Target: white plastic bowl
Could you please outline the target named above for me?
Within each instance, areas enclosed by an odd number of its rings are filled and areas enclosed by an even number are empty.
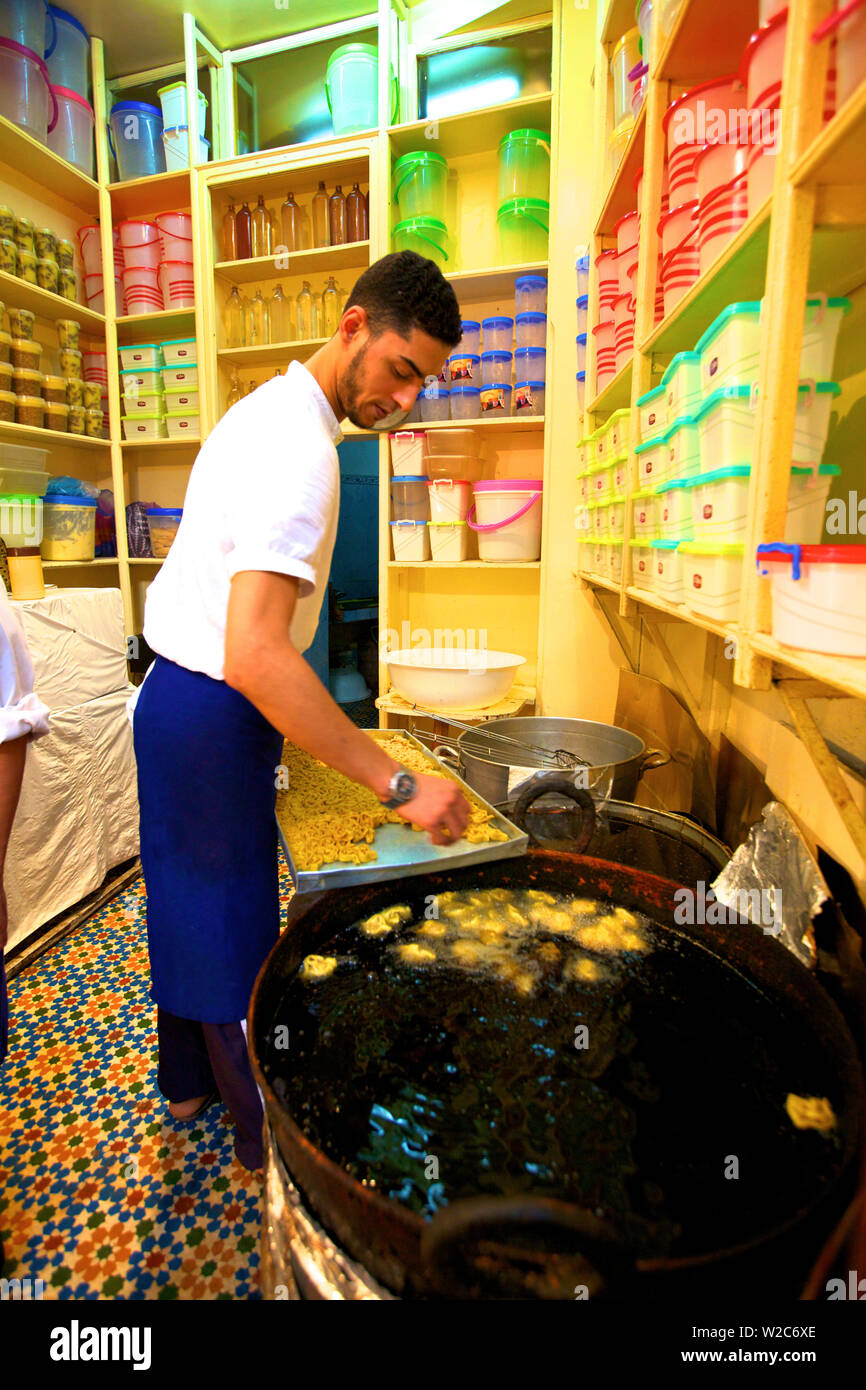
[[[393,687],[408,702],[424,708],[462,710],[489,708],[506,696],[514,682],[516,674],[525,659],[516,654],[484,650],[459,651],[426,648],[387,653],[385,657]]]

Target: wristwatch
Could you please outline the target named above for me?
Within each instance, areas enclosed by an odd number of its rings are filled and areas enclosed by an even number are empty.
[[[417,784],[414,775],[405,768],[401,766],[392,777],[388,785],[389,798],[382,803],[386,809],[394,809],[405,804],[414,798],[417,792]]]

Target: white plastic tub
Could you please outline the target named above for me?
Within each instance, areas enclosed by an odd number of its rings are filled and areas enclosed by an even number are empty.
[[[187,124],[187,85],[185,81],[176,81],[158,89],[157,94],[159,98],[165,127],[170,128]],[[207,99],[201,91],[197,91],[198,113],[198,131],[204,131],[208,104]]]
[[[424,562],[430,559],[430,548],[428,530],[428,525],[426,521],[399,520],[390,522],[392,541],[395,561],[406,563]]]
[[[424,431],[405,430],[389,434],[392,473],[397,476],[426,475],[427,436]]]
[[[48,148],[92,179],[94,171],[94,147],[93,143],[94,123],[93,109],[83,96],[64,86],[54,86],[53,91],[58,113],[56,123],[47,136]]]
[[[602,560],[601,573],[613,583],[619,583],[622,575],[623,553],[622,541],[609,537],[599,539],[597,543],[601,550]]]
[[[726,385],[754,385],[758,378],[760,354],[760,300],[730,304],[708,328],[694,349],[701,357],[701,379],[704,397]],[[843,316],[850,310],[850,300],[811,295],[806,304],[799,376],[800,380],[828,381],[833,379],[832,367],[838,333]]]
[[[637,403],[641,441],[646,441],[663,433],[667,430],[668,418],[666,403],[666,388],[661,384],[639,397]]]
[[[483,338],[483,346],[485,351],[511,351],[514,331],[514,322],[512,318],[500,315],[486,318],[482,320]]]
[[[612,471],[612,491],[615,496],[624,495],[627,489],[629,470],[629,457],[627,450],[617,454],[610,462],[610,467]]]
[[[644,489],[633,494],[631,501],[633,521],[633,531],[636,539],[643,539],[647,541],[655,537],[658,533],[658,526],[656,518],[657,506],[657,495],[654,489]]]
[[[121,394],[121,400],[124,414],[130,416],[142,411],[148,415],[165,413],[165,398],[161,392],[150,392],[146,391],[139,394]]]
[[[632,582],[634,586],[651,592],[654,588],[653,577],[653,560],[654,554],[649,543],[649,537],[642,537],[631,540],[630,544],[632,563]]]
[[[773,609],[772,629],[774,638],[785,646],[834,655],[866,658],[866,545],[785,545],[759,545],[757,553],[758,568],[762,574],[771,576]]]
[[[518,480],[510,478],[474,483],[474,502],[467,515],[468,524],[477,534],[480,560],[496,562],[530,562],[539,560],[541,546],[542,484],[540,479]]]
[[[622,496],[616,495],[607,503],[606,520],[608,536],[621,540],[624,534],[626,514],[626,499]]]
[[[448,521],[431,521],[429,525],[429,538],[432,562],[451,563],[466,561],[468,555],[469,531],[465,521],[450,520]]]
[[[823,296],[810,296],[807,300],[800,363],[800,380],[833,381],[833,366],[837,339],[843,318],[850,311],[851,301],[845,298],[827,298]]]
[[[613,494],[613,469],[606,461],[600,464],[597,463],[588,470],[589,484],[589,499],[596,502],[608,500]]]
[[[693,417],[685,416],[675,420],[666,433],[666,438],[668,449],[668,465],[667,480],[694,477],[700,469],[700,436],[698,427]]]
[[[665,393],[665,404],[668,422],[672,423],[681,416],[694,414],[702,402],[703,394],[701,375],[701,355],[697,352],[681,352],[674,357],[663,375],[661,385]]]
[[[607,514],[610,503],[606,501],[590,501],[583,510],[581,520],[589,534],[596,540],[607,537]]]
[[[162,368],[163,362],[159,344],[143,344],[119,348],[122,370],[132,370],[136,368]]]
[[[165,366],[161,372],[164,387],[166,391],[176,389],[198,387],[198,379],[197,364],[193,362],[187,365],[172,367]]]
[[[124,369],[120,372],[121,382],[121,393],[123,397],[134,397],[144,393],[154,393],[163,394],[162,368],[142,366],[128,369]]]
[[[708,541],[684,541],[678,546],[681,559],[682,602],[694,611],[723,622],[733,621],[737,618],[741,593],[744,547],[742,543],[725,544]]]
[[[465,521],[473,500],[473,483],[465,479],[447,479],[441,478],[428,482],[430,515],[431,521],[440,522]]]
[[[638,464],[639,487],[643,490],[667,480],[669,476],[668,453],[668,432],[665,432],[643,442],[635,448]]]
[[[196,349],[197,341],[194,337],[180,340],[168,340],[162,344],[163,363],[167,367],[174,367],[186,364],[194,364],[196,360]]]
[[[200,431],[200,420],[198,412],[183,411],[167,411],[165,416],[169,438],[180,438],[187,437],[194,438],[198,436]]]
[[[693,521],[692,508],[693,484],[688,480],[679,479],[666,482],[659,486],[656,496],[655,521],[660,539],[678,540],[691,538],[693,534]]]
[[[481,649],[462,650],[450,648],[417,648],[386,653],[384,660],[388,667],[393,688],[408,702],[425,708],[463,710],[489,708],[507,695],[525,658],[517,654]]]
[[[122,423],[125,440],[139,440],[167,438],[168,432],[164,415],[160,413],[136,412],[132,415],[123,416]]]
[[[177,391],[165,392],[164,397],[166,411],[176,413],[185,412],[199,415],[199,393],[197,388],[182,389]]]
[[[676,604],[683,602],[682,587],[682,564],[679,554],[679,543],[676,539],[662,538],[652,540],[650,544],[653,571],[652,586],[655,593],[666,601]]]
[[[185,125],[164,129],[162,138],[165,152],[166,172],[172,172],[189,167],[189,128]],[[198,139],[198,155],[196,163],[202,164],[209,162],[210,144],[200,133]]]
[[[547,329],[547,312],[524,312],[516,314],[515,321],[516,349],[528,347],[545,348]]]
[[[690,489],[692,526],[695,539],[728,542],[743,541],[747,533],[749,492],[751,469],[750,465],[738,465],[705,472],[692,481]],[[785,540],[804,544],[819,544],[824,527],[826,504],[832,480],[840,471],[836,465],[821,465],[816,474],[809,468],[794,466],[791,470]]]
[[[839,466],[821,464],[817,471],[799,466],[792,466],[789,489],[785,536],[786,541],[806,545],[820,544],[827,516],[827,501],[834,477],[839,477],[840,471]]]
[[[757,443],[757,392],[746,386],[728,386],[716,390],[704,402],[696,416],[699,431],[701,464],[704,471],[713,467],[725,467],[751,462]],[[817,466],[823,454],[828,435],[832,405],[841,390],[837,383],[826,381],[814,383],[801,382],[798,388],[792,460],[798,464]]]
[[[577,474],[578,486],[578,494],[582,503],[586,503],[590,498],[590,475],[585,469]]]

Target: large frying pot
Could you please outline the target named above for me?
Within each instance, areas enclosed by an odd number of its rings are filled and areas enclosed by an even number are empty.
[[[326,1230],[381,1283],[400,1296],[573,1298],[578,1284],[595,1295],[666,1298],[702,1292],[719,1296],[774,1291],[776,1296],[796,1296],[818,1248],[851,1197],[861,1133],[863,1079],[856,1048],[841,1014],[817,981],[777,942],[748,923],[693,927],[676,924],[678,884],[633,868],[575,854],[530,849],[526,857],[390,883],[295,898],[289,907],[287,928],[260,971],[251,1002],[249,1035],[254,1073],[264,1096],[268,1121],[289,1174]],[[322,949],[352,922],[398,902],[408,902],[420,917],[430,893],[501,885],[599,897],[647,914],[661,929],[672,952],[652,996],[649,1034],[638,1030],[637,1045],[666,1030],[668,1016],[695,992],[700,1014],[723,1034],[709,1043],[685,1036],[668,1039],[672,1095],[684,1145],[691,1143],[693,1118],[708,1099],[701,1092],[707,1060],[700,1046],[720,1047],[724,1068],[731,1068],[750,1103],[760,1074],[779,1065],[768,1042],[780,1019],[814,1065],[809,1093],[829,1096],[839,1123],[830,1151],[819,1148],[831,1141],[809,1134],[802,1154],[829,1153],[819,1177],[792,1161],[769,1173],[775,1207],[770,1220],[758,1208],[750,1230],[732,1243],[715,1207],[732,1199],[724,1165],[750,1143],[748,1134],[720,1136],[717,1179],[700,1199],[721,1238],[705,1247],[697,1240],[686,1255],[649,1255],[595,1211],[542,1197],[458,1199],[429,1221],[362,1183],[315,1145],[279,1095],[278,1071],[287,1054],[276,1054],[274,1038],[281,1003],[305,955]],[[744,1164],[743,1196],[758,1149]],[[345,1076],[346,1094],[352,1094],[353,1079]],[[741,992],[731,1005],[731,982]]]
[[[667,764],[670,756],[661,750],[649,750],[638,736],[620,727],[585,720],[561,718],[526,717],[492,720],[459,737],[454,746],[443,744],[434,748],[435,756],[452,768],[484,799],[494,806],[505,802],[545,765],[528,755],[491,740],[489,753],[482,755],[470,750],[489,734],[499,734],[551,751],[562,749],[583,759],[589,766],[581,769],[580,785],[593,793],[597,800],[610,798],[633,803],[639,782],[644,772]]]

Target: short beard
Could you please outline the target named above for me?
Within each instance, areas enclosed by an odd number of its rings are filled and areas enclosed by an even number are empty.
[[[349,362],[339,388],[340,400],[344,416],[357,428],[361,430],[385,431],[396,428],[405,420],[409,412],[397,410],[377,421],[371,426],[364,423],[358,413],[361,382],[361,368],[369,345],[365,343]]]

